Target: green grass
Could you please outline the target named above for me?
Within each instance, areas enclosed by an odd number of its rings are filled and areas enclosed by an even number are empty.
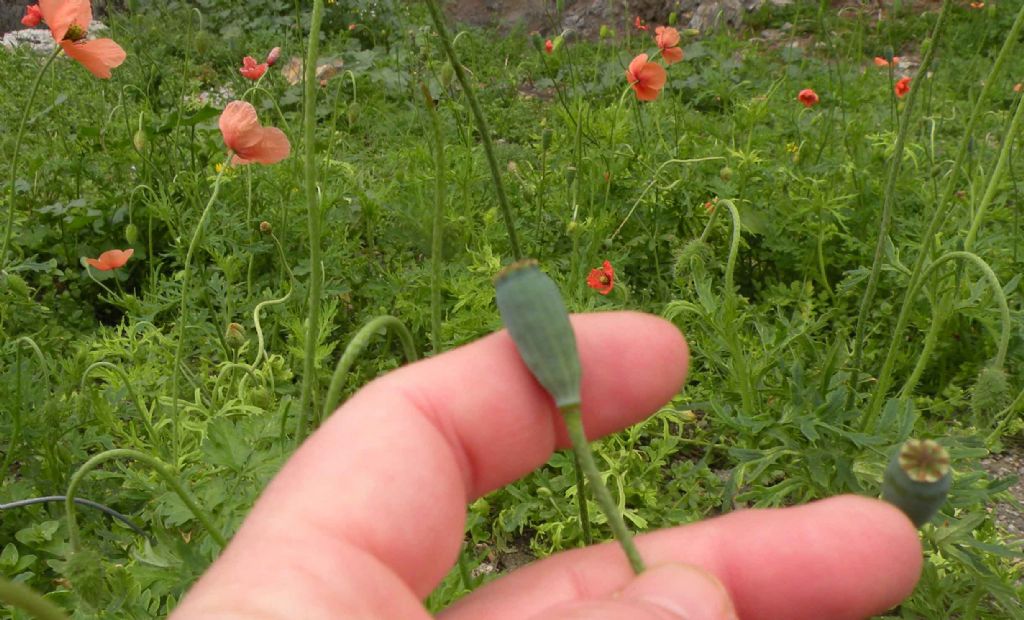
[[[901,13],[879,23],[868,9],[837,11],[805,3],[759,11],[742,32],[714,31],[683,39],[686,53],[657,101],[640,105],[624,92],[627,62],[654,44],[635,31],[620,40],[568,41],[551,57],[534,51],[526,32],[462,31],[455,42],[489,120],[524,253],[538,258],[559,285],[572,311],[639,309],[669,317],[687,334],[693,355],[685,391],[647,422],[596,444],[598,459],[635,530],[677,525],[743,507],[785,506],[843,492],[877,495],[889,449],[910,435],[940,439],[953,456],[956,477],[948,504],[922,533],[927,561],[921,583],[892,617],[1023,618],[1020,545],[997,528],[990,509],[1013,481],[993,479],[980,468],[981,457],[1020,440],[1021,338],[1019,165],[1012,155],[972,250],[992,268],[1008,301],[1012,324],[1005,391],[977,394],[974,382],[996,354],[1002,324],[998,300],[977,268],[951,261],[926,282],[897,345],[892,388],[866,430],[862,423],[918,254],[933,241],[932,258],[962,248],[1020,98],[1011,88],[1024,74],[1024,62],[1016,52],[993,83],[961,170],[952,210],[936,240],[922,239],[947,179],[973,102],[1014,18],[1018,3],[1004,2],[979,12],[957,6],[939,43],[931,78],[910,71],[918,96],[892,201],[894,213],[873,303],[868,307],[862,365],[853,367],[855,321],[869,276],[903,100],[893,98],[889,72],[871,61],[888,50],[918,62],[937,13]],[[15,252],[0,280],[0,437],[6,458],[0,502],[65,493],[73,471],[104,449],[134,449],[167,462],[225,535],[234,532],[264,485],[294,448],[302,375],[309,262],[301,163],[302,85],[289,86],[277,69],[305,49],[292,3],[264,0],[243,24],[220,0],[201,2],[203,20],[180,4],[137,1],[136,11],[110,16],[111,34],[130,54],[105,83],[62,57],[53,64],[31,111],[17,175]],[[317,113],[325,275],[313,416],[321,409],[333,368],[353,336],[374,316],[395,315],[408,327],[421,354],[431,349],[431,252],[435,178],[430,117],[419,88],[424,82],[437,102],[448,166],[440,344],[447,350],[500,328],[490,277],[511,259],[507,234],[468,104],[421,9],[390,2],[373,15],[359,1],[350,9],[328,4],[322,56],[344,59],[344,71],[320,90]],[[73,587],[82,570],[66,564],[70,535],[61,502],[0,512],[0,570],[84,617],[151,617],[166,614],[220,549],[179,495],[141,462],[109,461],[83,479],[77,495],[111,506],[141,526],[149,540],[87,508],[77,512],[82,544],[103,569],[101,588]],[[545,555],[581,544],[572,457],[561,452],[539,471],[470,505],[466,554],[471,566],[520,554]],[[278,165],[229,169],[193,260],[185,350],[177,394],[170,391],[184,256],[225,152],[215,121],[223,104],[198,104],[198,94],[228,87],[239,97],[250,84],[238,75],[242,55],[262,56],[278,44],[283,58],[251,96],[263,122],[283,128],[292,140],[293,156]],[[344,395],[405,360],[392,335],[372,339],[344,379]],[[26,89],[0,92],[0,153],[11,154]],[[115,247],[136,249],[127,268],[90,278],[79,259]],[[19,51],[0,55],[5,84],[30,84],[42,58]],[[925,370],[911,394],[900,394],[934,319],[935,303],[943,321]],[[586,287],[586,274],[610,259],[618,280],[607,298]],[[455,571],[427,601],[438,609],[464,592]],[[235,350],[223,336],[232,321],[245,327],[245,342]],[[267,358],[259,358],[253,310],[288,293],[259,311]],[[795,100],[800,89],[815,88],[822,101],[808,110]],[[732,258],[733,222],[724,198],[735,202],[740,228]],[[758,32],[787,24],[780,41],[758,39]],[[592,504],[597,537],[611,535]],[[712,219],[703,204],[721,197]],[[171,424],[174,398],[182,423]]]

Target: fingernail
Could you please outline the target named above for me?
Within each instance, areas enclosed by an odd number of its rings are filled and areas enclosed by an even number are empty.
[[[622,593],[623,598],[632,598],[660,608],[675,618],[682,620],[739,620],[735,609],[725,588],[714,576],[695,566],[672,564],[650,568],[634,580]]]

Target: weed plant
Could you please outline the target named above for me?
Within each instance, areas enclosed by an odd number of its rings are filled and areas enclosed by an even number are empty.
[[[654,101],[638,102],[623,75],[637,53],[658,54],[650,32],[611,22],[594,41],[547,28],[537,42],[524,30],[458,29],[453,43],[485,116],[510,210],[501,208],[473,108],[421,4],[394,2],[326,3],[318,44],[323,73],[301,82],[311,14],[286,0],[177,2],[130,0],[105,19],[129,59],[103,82],[61,56],[43,73],[26,121],[15,174],[12,240],[0,263],[0,572],[79,617],[151,618],[167,614],[213,559],[299,440],[359,386],[405,361],[455,347],[500,328],[491,277],[519,253],[537,258],[559,285],[571,312],[635,309],[664,315],[685,331],[693,356],[688,386],[652,419],[594,445],[599,467],[630,528],[643,530],[685,523],[742,508],[790,505],[845,492],[877,496],[890,449],[911,436],[939,438],[952,458],[955,477],[947,504],[922,533],[927,561],[919,587],[891,618],[1022,618],[1022,543],[994,521],[995,502],[1021,509],[1007,491],[1015,480],[986,474],[980,459],[1022,442],[1021,207],[1016,156],[1024,64],[1018,43],[1020,2],[949,3],[939,30],[939,5],[795,3],[751,13],[743,29],[682,33],[683,60],[667,67],[667,81]],[[574,458],[566,451],[533,474],[470,505],[462,565],[428,599],[436,610],[507,568],[584,542]],[[244,99],[291,140],[293,155],[274,166],[229,166],[217,121],[227,101]],[[18,48],[0,54],[0,151],[10,163],[28,90],[47,57]],[[238,74],[243,55],[261,56],[277,45],[282,57],[256,84]],[[135,251],[123,268],[99,272],[82,261],[113,248]],[[587,276],[606,260],[615,271],[602,295]],[[611,528],[590,498],[594,539],[610,539]],[[99,503],[124,518],[73,505],[74,496]],[[893,90],[903,76],[911,77],[909,95]],[[303,103],[310,103],[313,123],[304,132]],[[18,503],[71,493],[69,500]],[[25,618],[6,606],[0,617]]]

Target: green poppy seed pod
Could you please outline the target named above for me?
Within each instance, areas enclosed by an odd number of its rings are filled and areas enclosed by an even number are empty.
[[[553,132],[551,128],[544,128],[542,132],[542,149],[546,151],[550,148],[553,136]]]
[[[945,501],[952,479],[949,454],[941,445],[932,440],[909,439],[894,453],[885,472],[882,488],[882,498],[902,510],[918,528],[928,522],[936,513]]]
[[[536,260],[528,259],[511,264],[500,272],[495,279],[497,304],[503,321],[524,362],[536,379],[551,394],[558,408],[580,404],[581,371],[575,337],[562,296],[553,280],[540,270]]]
[[[138,227],[133,223],[128,223],[125,229],[124,235],[126,240],[129,245],[134,245],[138,240]]]
[[[728,182],[733,177],[733,172],[732,168],[728,166],[723,166],[719,172],[719,176],[722,181]]]
[[[675,11],[669,13],[667,22],[669,26],[675,26],[678,20],[678,15]]]
[[[441,68],[439,79],[442,86],[446,89],[448,89],[452,83],[454,78],[454,69],[450,62],[446,62]]]

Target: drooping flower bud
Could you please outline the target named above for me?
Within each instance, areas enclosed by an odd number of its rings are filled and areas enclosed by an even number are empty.
[[[135,245],[138,240],[138,227],[134,223],[130,223],[126,225],[124,236],[126,240],[129,245]]]
[[[580,403],[581,370],[575,337],[561,293],[552,279],[541,271],[536,260],[529,259],[510,264],[495,277],[497,304],[503,321],[524,362],[538,382],[549,392],[560,409]]]
[[[224,337],[226,345],[234,350],[238,350],[244,345],[246,340],[244,327],[237,323],[232,322],[227,326]]]
[[[261,221],[259,225],[259,229],[263,234],[268,234],[272,232],[272,225],[267,221]]]
[[[909,439],[894,453],[885,472],[882,488],[882,498],[901,509],[917,527],[927,523],[944,503],[951,484],[950,458],[946,450],[939,444],[932,440]]]
[[[268,66],[274,66],[280,57],[281,51],[281,47],[274,47],[268,54],[266,58],[265,62]]]

